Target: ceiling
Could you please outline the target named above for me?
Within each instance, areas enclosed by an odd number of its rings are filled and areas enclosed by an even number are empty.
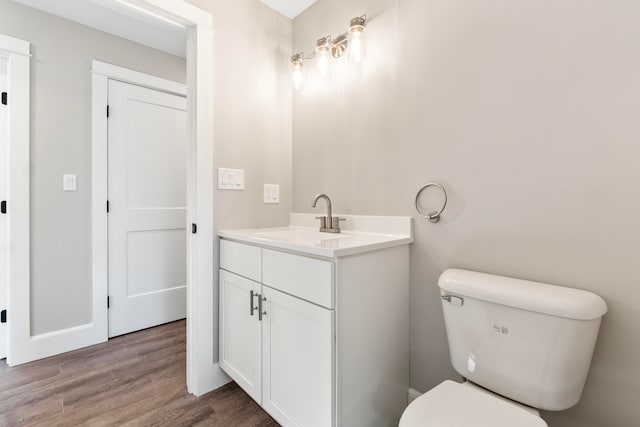
[[[125,1],[120,4],[98,0],[13,0],[17,2],[97,29],[109,33],[182,57],[186,57],[186,30],[182,27],[161,20],[127,6]]]
[[[14,1],[75,22],[154,48],[182,57],[186,57],[186,32],[184,28],[158,19],[146,13],[136,10],[125,0],[106,1],[99,0],[15,0]],[[261,2],[285,16],[292,19],[318,0],[260,0]]]
[[[303,11],[318,0],[259,0],[264,4],[279,12],[283,15],[291,19],[293,19]]]

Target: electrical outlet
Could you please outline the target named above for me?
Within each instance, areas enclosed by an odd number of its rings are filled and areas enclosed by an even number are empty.
[[[264,184],[264,204],[275,204],[279,203],[279,184]]]
[[[65,174],[64,176],[63,174],[63,191],[76,191],[77,189],[77,182],[76,175],[69,175]]]

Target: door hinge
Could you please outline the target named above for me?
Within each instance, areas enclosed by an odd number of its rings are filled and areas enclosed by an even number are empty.
[[[7,323],[7,310],[5,309],[0,312],[0,323]]]
[[[2,214],[6,214],[7,212],[7,204],[6,200],[4,200],[0,202],[0,213]]]
[[[6,92],[2,92],[1,97],[1,103],[4,105],[8,105],[8,93]]]
[[[110,298],[111,297],[107,296],[107,307],[109,310],[110,306]]]
[[[108,104],[106,107],[106,117],[109,118],[110,113],[110,109]]]
[[[192,223],[192,234],[196,234],[197,232],[197,225],[194,223]]]
[[[109,213],[110,208],[108,199],[106,202],[106,212]]]

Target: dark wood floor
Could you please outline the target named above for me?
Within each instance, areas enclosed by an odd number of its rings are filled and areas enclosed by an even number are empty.
[[[40,425],[45,426],[192,426],[255,426],[264,427],[279,426],[233,382],[198,399],[187,393],[185,382],[185,321],[181,321],[115,338],[106,343],[12,368],[8,367],[4,360],[0,360],[0,426]]]

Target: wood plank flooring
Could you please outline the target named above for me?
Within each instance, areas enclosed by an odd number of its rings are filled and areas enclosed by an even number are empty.
[[[115,338],[105,343],[12,368],[8,367],[4,360],[0,360],[0,426],[170,426],[271,427],[279,425],[233,382],[198,399],[186,392],[185,320]]]

